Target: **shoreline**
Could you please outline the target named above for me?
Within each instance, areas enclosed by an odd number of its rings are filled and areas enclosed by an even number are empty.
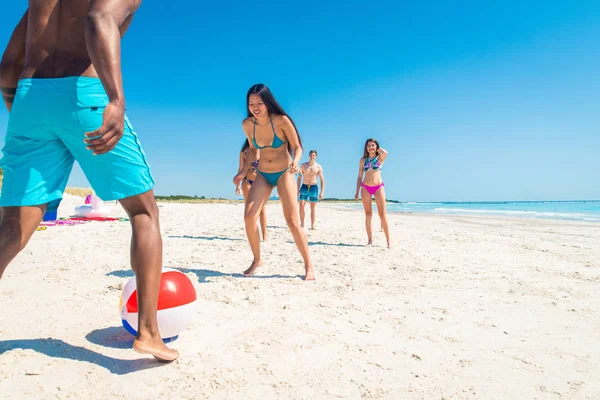
[[[400,210],[395,210],[387,207],[388,216],[397,214],[404,215],[427,216],[433,216],[454,217],[492,219],[523,221],[527,220],[544,221],[551,221],[555,222],[562,221],[568,221],[576,223],[589,224],[596,225],[600,224],[600,216],[593,215],[594,220],[587,220],[582,218],[566,217],[560,212],[556,212],[557,215],[551,216],[552,213],[543,211],[517,211],[509,210],[505,211],[499,210],[484,210],[480,211],[476,210],[469,211],[448,209],[449,212],[422,209]],[[342,210],[359,211],[363,212],[362,205],[354,206],[341,203],[330,203],[326,205]],[[376,206],[373,201],[373,210],[374,218],[378,218],[376,214]],[[529,215],[535,213],[545,213],[550,214],[545,216],[535,215]],[[388,202],[387,205],[394,204]]]

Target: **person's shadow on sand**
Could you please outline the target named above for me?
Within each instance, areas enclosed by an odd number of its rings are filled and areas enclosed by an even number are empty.
[[[131,349],[133,345],[134,337],[121,326],[97,329],[86,335],[86,339],[90,342],[108,348],[127,349]]]
[[[270,275],[260,275],[260,269],[258,270],[259,275],[254,275],[247,277],[240,273],[228,273],[212,270],[202,269],[178,268],[170,267],[186,274],[191,273],[196,275],[199,283],[210,283],[206,278],[221,277],[225,277],[225,276],[237,278],[250,279],[275,279],[298,278],[302,278],[302,275],[282,275],[278,274]],[[133,271],[129,269],[127,270],[112,271],[106,274],[108,276],[116,276],[122,278],[130,278],[134,276]]]
[[[348,247],[365,247],[364,245],[360,245],[343,243],[328,243],[320,241],[316,242],[310,242],[309,240],[308,245],[311,246],[327,246]],[[287,241],[287,243],[295,243],[292,241]]]
[[[196,275],[200,283],[207,283],[206,278],[227,276],[236,278],[253,279],[281,279],[301,277],[300,275],[282,275],[278,274],[270,275],[254,275],[246,277],[241,273],[225,273],[218,271],[202,269],[176,268],[180,271],[184,273],[192,273]],[[260,267],[259,270],[260,273]]]
[[[6,352],[17,349],[32,350],[50,357],[67,359],[92,363],[104,368],[117,375],[123,375],[143,370],[157,367],[165,364],[158,361],[153,358],[147,358],[131,360],[121,359],[106,356],[82,347],[74,346],[59,339],[49,338],[43,339],[4,340],[0,340],[0,356]],[[127,347],[117,347],[120,348],[131,348],[131,343],[128,343]]]
[[[245,239],[214,236],[208,237],[210,236],[194,236],[185,235],[181,236],[168,236],[168,238],[179,239],[186,239],[203,240],[214,241],[214,240],[235,241],[245,241],[243,240]]]

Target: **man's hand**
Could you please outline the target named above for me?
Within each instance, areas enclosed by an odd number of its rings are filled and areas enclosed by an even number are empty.
[[[323,198],[323,193],[321,192],[319,196],[319,197],[320,202]]]
[[[112,150],[123,136],[124,126],[124,109],[123,105],[112,103],[114,102],[109,102],[103,113],[103,122],[101,127],[92,132],[89,132],[84,135],[89,138],[85,140],[88,149],[92,151],[94,155],[104,154]]]

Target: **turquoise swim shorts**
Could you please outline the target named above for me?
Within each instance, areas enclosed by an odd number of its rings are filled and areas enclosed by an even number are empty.
[[[67,77],[47,79],[21,79],[19,83],[9,118],[2,158],[0,162],[4,175],[0,198],[0,206],[28,206],[48,204],[48,211],[57,210],[75,160],[79,163],[93,189],[100,198],[106,201],[121,199],[146,192],[154,187],[154,181],[139,139],[126,116],[123,137],[110,152],[94,156],[91,150],[86,149],[85,134],[100,127],[103,120],[103,112],[109,101],[100,79],[87,77]]]
[[[312,185],[303,184],[300,189],[299,199],[297,200],[304,201],[309,201],[313,203],[319,202],[319,198],[318,187],[316,184]]]

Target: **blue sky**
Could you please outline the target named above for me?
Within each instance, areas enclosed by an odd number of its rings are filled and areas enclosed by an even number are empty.
[[[237,169],[238,151],[244,138],[241,128],[247,88],[256,83],[266,83],[296,123],[305,145],[304,162],[310,149],[317,149],[327,182],[326,197],[352,197],[365,138],[374,137],[390,152],[383,171],[388,199],[413,201],[600,199],[600,76],[600,3],[591,1],[566,2],[562,1],[438,1],[435,5],[401,1],[377,2],[366,8],[364,2],[338,1],[263,1],[256,4],[245,2],[144,2],[123,41],[123,64],[128,113],[144,147],[157,182],[156,193],[234,198],[232,178]],[[0,45],[3,49],[23,9],[16,1],[3,6],[4,23],[0,25]],[[78,168],[70,179],[71,186],[89,186]],[[0,131],[4,133],[8,114],[0,110]]]

